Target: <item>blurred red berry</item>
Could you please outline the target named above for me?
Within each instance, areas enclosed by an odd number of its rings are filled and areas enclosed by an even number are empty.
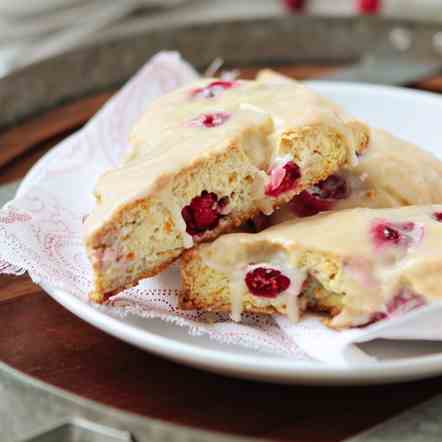
[[[305,0],[283,0],[282,2],[286,9],[287,9],[292,12],[302,10],[305,4]]]
[[[265,194],[268,196],[276,197],[283,193],[287,192],[295,187],[297,181],[301,176],[300,168],[292,161],[288,161],[283,167],[277,167],[270,171],[270,183],[266,186],[265,190]]]
[[[358,7],[360,12],[364,14],[375,14],[380,11],[381,5],[381,0],[358,0]]]

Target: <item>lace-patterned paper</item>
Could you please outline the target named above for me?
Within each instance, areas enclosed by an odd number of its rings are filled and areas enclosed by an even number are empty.
[[[90,268],[82,242],[82,218],[92,209],[94,202],[92,194],[97,176],[116,164],[127,147],[128,132],[133,123],[152,99],[197,78],[196,72],[175,53],[164,52],[153,57],[127,85],[107,103],[104,107],[84,128],[55,147],[47,157],[36,166],[15,199],[4,206],[0,213],[0,273],[19,274],[27,271],[33,280],[60,289],[87,302],[92,280]],[[339,332],[328,330],[316,317],[307,317],[298,324],[290,324],[286,318],[245,315],[241,324],[233,323],[227,315],[179,310],[176,304],[176,294],[180,287],[180,280],[176,265],[156,277],[144,280],[136,287],[125,291],[114,297],[104,306],[90,305],[109,314],[121,316],[133,314],[148,318],[159,318],[179,326],[186,326],[193,335],[206,334],[217,341],[244,346],[289,357],[296,361],[323,361],[335,364],[352,364],[371,359],[351,344],[380,337],[442,339],[442,327],[437,319],[440,307],[427,307],[400,318],[379,323],[366,328]],[[422,327],[422,314],[426,318]]]

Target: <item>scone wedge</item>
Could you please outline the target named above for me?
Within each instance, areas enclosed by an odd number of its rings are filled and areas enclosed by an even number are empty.
[[[442,205],[430,206],[415,206],[391,209],[353,209],[321,214],[280,224],[257,234],[236,233],[222,236],[210,244],[203,244],[184,253],[181,266],[184,289],[180,297],[180,306],[184,309],[199,309],[218,312],[230,312],[233,320],[240,320],[242,312],[288,315],[295,322],[305,310],[324,311],[330,316],[328,323],[335,328],[342,328],[360,326],[406,312],[434,300],[442,300]]]
[[[150,106],[132,131],[130,140],[133,147],[120,166],[100,176],[96,188],[96,206],[85,222],[85,242],[94,273],[95,286],[92,299],[101,303],[107,297],[135,284],[142,278],[158,274],[187,249],[200,242],[211,240],[232,229],[259,212],[271,214],[275,208],[354,161],[358,152],[362,152],[368,143],[369,131],[364,124],[348,116],[337,106],[297,83],[277,84],[258,81],[224,81],[207,78],[164,96]]]
[[[344,209],[360,207],[379,208],[386,208],[413,205],[442,204],[442,162],[432,154],[383,130],[371,128],[368,147],[358,157],[357,163],[349,166],[345,166],[341,170],[297,195],[288,203],[273,213],[270,219],[270,224],[276,224],[297,217],[310,216],[323,211]],[[259,71],[257,78],[261,81],[277,83],[298,82],[269,69]]]
[[[411,143],[402,140],[381,129],[370,129],[370,142],[363,154],[359,156],[359,160],[357,164],[344,168],[308,189],[295,196],[291,201],[272,214],[270,218],[270,224],[277,224],[296,217],[310,216],[323,211],[338,210],[360,207],[375,208],[389,208],[413,205],[442,204],[442,162],[432,154]]]

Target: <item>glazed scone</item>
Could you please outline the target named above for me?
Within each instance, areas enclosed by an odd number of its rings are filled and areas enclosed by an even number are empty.
[[[404,206],[438,204],[442,204],[442,163],[436,157],[412,144],[399,139],[382,130],[376,129],[370,129],[370,143],[364,154],[360,157],[357,165],[346,168],[338,173],[331,176],[324,181],[294,197],[292,201],[284,205],[260,223],[264,225],[275,225],[299,217],[311,216],[319,212],[334,210],[340,210],[359,207],[376,208],[391,208]],[[310,303],[320,310],[334,310],[339,299],[335,297],[325,296],[323,291],[318,288],[310,291]]]
[[[310,216],[322,211],[359,207],[380,208],[386,208],[413,205],[426,205],[442,203],[442,162],[434,156],[415,145],[402,140],[381,129],[370,129],[369,145],[356,164],[345,168],[297,196],[289,203],[273,213],[268,222],[272,225],[291,219],[295,216]],[[257,78],[261,81],[280,83],[299,82],[269,69],[264,69],[258,73]]]
[[[356,165],[345,168],[309,189],[294,197],[292,201],[282,207],[270,217],[270,224],[277,224],[296,217],[310,216],[322,211],[333,210],[339,210],[358,207],[377,208],[387,208],[414,205],[442,204],[442,162],[430,153],[423,150],[413,144],[401,140],[380,129],[371,129],[369,145]]]
[[[210,244],[203,244],[183,254],[181,267],[184,289],[180,297],[180,306],[185,309],[231,312],[233,320],[239,320],[242,311],[271,314],[283,313],[296,322],[303,310],[326,310],[330,316],[329,324],[335,328],[361,326],[411,309],[442,298],[442,205],[429,206],[414,206],[390,209],[373,209],[361,208],[325,213],[280,224],[257,234],[236,233],[222,236]]]
[[[270,215],[275,208],[316,183],[325,179],[347,164],[355,164],[358,151],[362,153],[368,142],[368,129],[364,124],[349,117],[334,104],[297,83],[273,84],[257,81],[225,81],[205,79],[157,99],[147,110],[133,130],[130,139],[132,147],[121,166],[102,175],[96,186],[96,206],[85,222],[85,242],[94,273],[95,288],[91,298],[101,303],[106,297],[135,284],[142,278],[156,275],[196,243],[213,239],[261,211]]]

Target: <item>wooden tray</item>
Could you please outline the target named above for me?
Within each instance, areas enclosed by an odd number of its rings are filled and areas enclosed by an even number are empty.
[[[56,303],[26,277],[2,277],[0,281],[0,360],[23,373],[88,399],[149,418],[149,429],[153,418],[198,429],[208,430],[244,436],[283,440],[334,442],[342,440],[442,391],[442,378],[393,386],[344,388],[288,387],[229,379],[178,365],[130,346],[103,333],[77,318]],[[0,163],[4,164],[1,170],[0,184],[4,184],[23,176],[37,159],[51,147],[87,121],[112,94],[115,88],[78,98],[61,105],[54,99],[54,109],[42,113],[40,104],[34,105],[39,115],[25,119],[26,112],[16,112],[16,118],[4,118],[4,127],[9,126],[0,133]],[[279,66],[280,71],[299,79],[316,76],[331,69],[328,64],[294,64],[292,60],[289,65]],[[413,86],[424,89],[442,92],[442,77],[435,77]],[[192,433],[191,440],[217,440],[216,436],[205,433]],[[168,433],[169,440],[180,440],[185,431],[175,429]],[[12,374],[0,366],[0,388],[6,386],[5,379]],[[241,70],[242,78],[253,77],[257,69],[253,67]],[[140,431],[137,440],[153,440],[152,433],[145,439]],[[108,414],[114,418],[111,423],[120,422],[110,408]],[[10,422],[10,434],[26,434],[13,429]],[[39,385],[39,395],[47,387]],[[33,407],[40,407],[33,396]],[[0,98],[4,84],[0,82]],[[46,424],[42,416],[41,429]]]

